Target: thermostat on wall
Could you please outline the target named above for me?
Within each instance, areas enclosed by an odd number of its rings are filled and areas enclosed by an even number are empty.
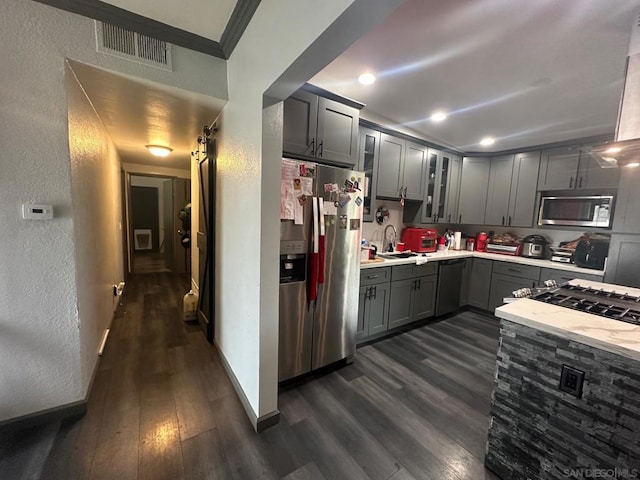
[[[52,205],[28,204],[22,204],[22,215],[23,219],[38,220],[48,220],[53,218],[53,209]]]

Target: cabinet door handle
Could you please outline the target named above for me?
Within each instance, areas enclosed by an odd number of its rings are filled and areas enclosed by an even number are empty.
[[[521,270],[514,268],[508,268],[507,270],[511,272],[518,273],[522,273],[522,270]]]
[[[502,216],[502,221],[501,225],[503,225],[504,227],[505,222],[505,218],[506,217]]]
[[[313,137],[310,144],[311,150],[311,156],[315,156],[315,137]]]
[[[569,187],[570,189],[573,188],[573,176],[570,177],[570,182]]]
[[[374,279],[379,277],[379,275],[369,275],[368,274],[367,279]]]
[[[510,215],[508,218],[508,225],[510,226],[512,222],[512,218]]]
[[[451,214],[448,214],[448,219],[447,223],[451,223]]]
[[[320,141],[318,145],[318,157],[322,157],[323,155],[323,141]]]
[[[417,282],[418,282],[417,289],[418,290],[422,289],[421,288],[421,279],[418,279]]]
[[[404,187],[404,198],[408,197],[407,196],[407,193],[408,187]]]
[[[377,286],[372,287],[373,289],[373,298],[376,299],[377,297]]]
[[[367,287],[365,293],[365,300],[371,299],[370,298],[370,288],[372,287]]]
[[[460,213],[459,218],[459,222],[457,223],[461,224],[462,222],[461,223],[462,216]]]
[[[578,188],[582,188],[583,182],[583,178],[581,175],[579,178],[579,183]]]

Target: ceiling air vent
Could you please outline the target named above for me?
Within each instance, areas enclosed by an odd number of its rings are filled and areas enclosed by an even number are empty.
[[[141,34],[134,32],[112,24],[96,21],[96,28],[97,50],[100,52],[105,53],[152,66],[158,67],[167,70],[172,71],[171,57],[171,45],[166,42]]]

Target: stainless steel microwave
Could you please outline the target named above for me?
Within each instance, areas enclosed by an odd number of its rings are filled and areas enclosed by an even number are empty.
[[[591,196],[543,196],[541,200],[538,219],[538,225],[575,226],[611,228],[614,196],[610,195],[593,195]]]

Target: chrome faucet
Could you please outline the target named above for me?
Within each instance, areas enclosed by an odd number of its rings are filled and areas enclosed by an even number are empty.
[[[394,251],[395,249],[397,238],[397,231],[394,225],[393,224],[389,224],[385,227],[384,232],[383,240],[386,244],[382,246],[386,248],[386,245],[389,245],[389,251]],[[393,232],[393,235],[391,240],[387,243],[387,233],[389,228],[391,228]]]

